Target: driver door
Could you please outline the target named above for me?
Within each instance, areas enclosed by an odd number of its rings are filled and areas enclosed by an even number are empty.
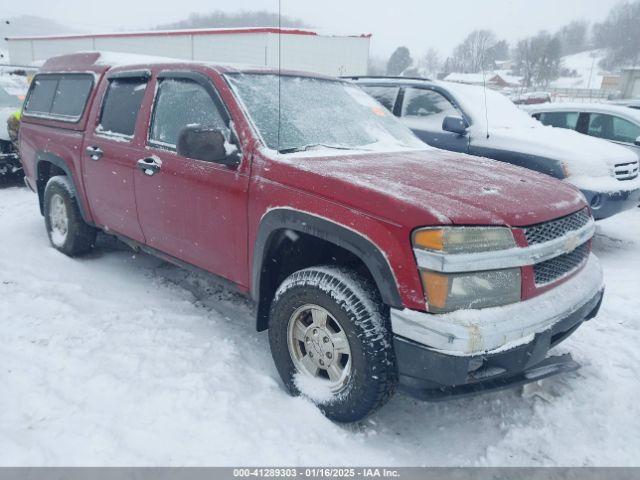
[[[229,167],[221,164],[183,157],[177,153],[178,139],[183,128],[195,124],[222,130],[228,138],[230,118],[210,79],[203,74],[192,72],[169,73],[158,74],[155,100],[149,126],[146,156],[138,161],[156,165],[152,168],[139,167],[135,175],[135,187],[138,215],[147,245],[184,262],[194,265],[238,283],[242,283],[246,265],[246,232],[248,177],[244,172],[244,158],[239,166]]]

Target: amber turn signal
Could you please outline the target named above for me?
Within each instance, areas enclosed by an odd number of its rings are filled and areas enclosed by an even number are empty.
[[[442,251],[444,248],[444,231],[441,229],[426,229],[415,232],[414,237],[414,246],[430,250],[437,250]]]
[[[428,304],[439,309],[444,309],[446,306],[449,293],[449,282],[450,278],[448,275],[444,275],[428,271],[422,271],[421,273],[423,285],[424,287]]]

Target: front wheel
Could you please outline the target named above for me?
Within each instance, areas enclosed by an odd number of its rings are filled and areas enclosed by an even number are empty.
[[[397,383],[397,374],[388,309],[382,303],[374,286],[352,270],[328,266],[309,268],[296,272],[286,279],[276,293],[270,312],[269,338],[272,353],[277,369],[286,386],[293,395],[303,395],[315,402],[327,417],[337,422],[352,422],[361,420],[385,404],[395,391]]]

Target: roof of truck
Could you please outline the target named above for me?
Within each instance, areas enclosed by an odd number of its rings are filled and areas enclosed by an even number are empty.
[[[115,52],[94,51],[62,55],[50,58],[41,66],[40,71],[49,73],[56,72],[84,71],[103,72],[112,69],[140,69],[158,66],[163,67],[191,65],[210,68],[218,73],[259,73],[293,75],[335,80],[335,78],[311,72],[299,71],[252,65],[220,63],[135,54]]]

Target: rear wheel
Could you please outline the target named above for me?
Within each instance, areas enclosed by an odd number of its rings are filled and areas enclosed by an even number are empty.
[[[307,396],[332,420],[343,422],[359,421],[384,405],[394,392],[397,384],[397,373],[388,310],[382,303],[375,287],[353,271],[328,266],[310,268],[296,272],[286,279],[276,293],[271,309],[269,335],[272,354],[281,377],[291,394]]]
[[[81,215],[70,180],[65,176],[53,176],[47,183],[44,194],[44,210],[45,224],[51,244],[58,250],[70,256],[77,256],[88,252],[94,247],[96,236],[96,229],[86,224]]]

